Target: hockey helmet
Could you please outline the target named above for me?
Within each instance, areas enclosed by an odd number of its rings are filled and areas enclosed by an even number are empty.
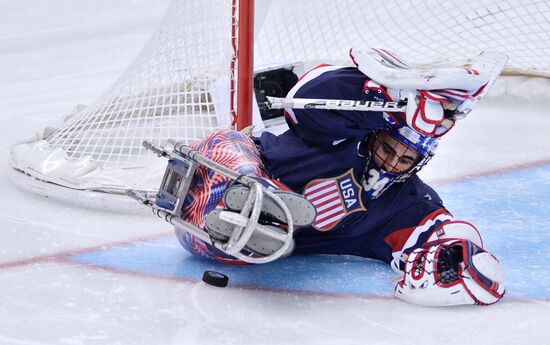
[[[375,199],[390,187],[394,182],[403,182],[422,169],[435,153],[439,139],[422,135],[405,126],[395,126],[389,129],[380,130],[373,133],[367,138],[366,144],[366,153],[367,163],[362,184],[365,191],[369,199]]]

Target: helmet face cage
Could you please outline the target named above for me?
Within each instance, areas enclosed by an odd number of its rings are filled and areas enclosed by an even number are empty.
[[[419,171],[424,167],[434,154],[438,139],[422,136],[407,127],[401,127],[388,130],[381,130],[374,133],[368,138],[367,149],[367,157],[368,161],[363,182],[363,186],[368,197],[371,199],[377,198],[380,194],[386,190],[395,182],[403,182]]]

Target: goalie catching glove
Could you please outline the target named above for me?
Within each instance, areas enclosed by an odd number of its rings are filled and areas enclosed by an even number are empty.
[[[431,242],[420,248],[415,249],[408,257],[405,264],[403,279],[397,283],[395,290],[395,296],[407,302],[425,306],[447,306],[469,304],[487,305],[495,303],[501,299],[505,293],[504,276],[500,263],[493,255],[471,241],[463,239],[448,239],[441,242]]]

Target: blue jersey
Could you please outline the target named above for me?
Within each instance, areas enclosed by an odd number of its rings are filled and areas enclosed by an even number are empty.
[[[348,254],[383,260],[388,263],[419,246],[442,224],[451,220],[452,216],[446,211],[438,194],[415,175],[402,183],[395,183],[375,200],[367,198],[362,186],[363,175],[367,162],[365,151],[365,139],[374,131],[399,121],[399,117],[379,112],[346,111],[310,109],[291,109],[286,115],[290,130],[278,136],[266,132],[256,139],[263,162],[271,178],[279,180],[296,192],[305,195],[317,208],[317,218],[312,226],[300,229],[295,233],[296,253]],[[357,69],[352,67],[322,66],[307,73],[289,93],[288,97],[301,98],[320,98],[379,101],[392,100],[384,90],[370,90],[367,85],[369,79]]]

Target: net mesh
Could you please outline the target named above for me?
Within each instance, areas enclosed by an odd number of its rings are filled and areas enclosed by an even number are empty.
[[[12,148],[11,162],[14,168],[43,180],[74,188],[104,190],[108,181],[110,191],[131,188],[155,190],[162,174],[150,185],[140,184],[143,176],[163,162],[151,164],[153,155],[142,148],[141,144],[145,139],[159,146],[170,138],[189,143],[205,136],[220,127],[227,127],[231,121],[229,82],[231,78],[233,0],[175,0],[170,6],[160,26],[130,66],[98,100],[83,110],[67,118],[62,127],[37,141]],[[409,0],[388,0],[382,3],[352,0],[257,0],[257,23],[255,39],[255,66],[302,61],[308,68],[320,62],[349,64],[348,53],[350,48],[384,47],[395,51],[412,62],[463,64],[483,50],[494,50],[511,56],[507,72],[550,77],[550,1],[536,0]],[[45,162],[51,162],[54,154],[63,160],[58,169],[44,168]],[[121,169],[141,166],[136,178],[127,178]],[[80,176],[68,173],[77,163]],[[116,171],[116,178],[105,177],[110,171]]]
[[[145,138],[158,145],[163,139],[172,138],[189,142],[203,137],[219,126],[217,101],[211,91],[217,79],[229,76],[229,64],[233,51],[231,47],[231,1],[204,1],[174,1],[168,11],[162,25],[132,64],[104,94],[95,103],[68,119],[62,128],[45,138],[51,147],[62,148],[72,159],[88,156],[103,164],[123,164],[134,160],[147,153],[140,145]]]
[[[501,0],[477,0],[473,1],[447,0],[408,1],[388,0],[382,4],[365,2],[320,0],[310,1],[283,1],[273,1],[269,14],[256,42],[255,56],[257,63],[267,63],[271,61],[324,61],[337,62],[347,55],[349,48],[382,47],[397,51],[409,61],[418,63],[443,61],[453,64],[463,64],[483,50],[492,50],[509,55],[511,61],[506,71],[515,73],[550,76],[550,2],[546,0],[521,1]]]

